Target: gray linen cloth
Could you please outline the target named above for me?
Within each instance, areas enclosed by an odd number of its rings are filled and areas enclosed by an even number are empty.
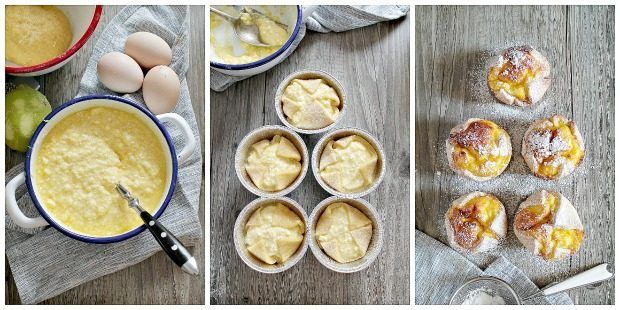
[[[415,305],[425,305],[448,304],[453,294],[461,285],[475,277],[484,276],[492,276],[503,280],[510,284],[517,294],[522,298],[536,293],[539,289],[524,273],[502,256],[498,258],[487,267],[484,271],[456,251],[442,243],[416,229],[415,238]],[[542,305],[573,305],[572,301],[566,293],[561,293],[555,295],[528,300],[523,304]]]
[[[307,29],[318,32],[324,33],[333,31],[338,32],[346,31],[371,25],[379,22],[397,19],[406,15],[409,11],[409,6],[405,5],[362,5],[356,6],[334,5],[320,5],[313,13],[302,25],[298,34],[283,60],[293,53],[305,35]],[[227,75],[210,68],[210,89],[220,92],[226,89],[236,82],[249,78],[251,76],[246,76],[240,77]]]
[[[187,246],[198,244],[203,235],[198,215],[200,189],[201,185],[202,163],[198,129],[191,103],[187,83],[185,77],[189,64],[189,14],[188,7],[147,6],[143,7],[130,6],[125,8],[111,20],[99,37],[80,84],[78,96],[90,94],[114,94],[99,83],[96,74],[96,62],[107,52],[123,50],[125,38],[130,34],[139,31],[148,31],[158,35],[171,45],[173,54],[171,67],[178,74],[181,81],[181,93],[179,101],[173,112],[179,114],[188,122],[194,133],[197,144],[197,148],[187,162],[179,166],[178,180],[172,200],[159,220]],[[143,261],[161,249],[151,234],[147,230],[125,241],[111,244],[90,244],[72,239],[49,227],[34,229],[24,229],[15,225],[7,214],[6,219],[6,254],[22,303],[27,304],[37,303],[66,291],[83,283],[114,272]],[[21,210],[32,216],[38,214],[24,186],[16,194]],[[165,124],[178,150],[183,146],[181,131],[170,124]],[[24,170],[22,163],[5,174],[7,182]],[[141,92],[124,96],[144,106]]]

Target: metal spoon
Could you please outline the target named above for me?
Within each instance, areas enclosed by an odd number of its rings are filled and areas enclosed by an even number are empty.
[[[172,260],[184,271],[190,274],[195,275],[199,274],[199,270],[195,259],[182,243],[162,225],[140,206],[138,198],[132,196],[130,192],[124,187],[121,184],[117,183],[115,188],[120,195],[126,200],[131,208],[138,212],[140,216],[161,247]]]
[[[580,287],[594,288],[604,281],[610,279],[615,275],[609,270],[611,269],[607,263],[604,263],[585,271],[575,275],[561,282],[555,282],[548,285],[536,293],[522,299],[524,301],[540,297],[553,295],[561,292]]]
[[[288,31],[288,25],[273,19],[269,17],[263,13],[257,10],[250,7],[238,5],[233,5],[233,7],[242,13],[246,13],[256,15],[270,19],[275,23],[284,29]]]
[[[268,44],[260,40],[259,31],[257,25],[253,22],[249,24],[244,23],[240,18],[232,16],[224,12],[214,8],[210,6],[210,11],[218,15],[232,24],[234,31],[236,35],[240,40],[244,42],[252,45],[265,47],[272,46],[271,44]],[[245,13],[253,15],[257,14],[254,9],[251,11],[243,9],[241,13]],[[264,16],[262,13],[259,15]],[[277,22],[276,22],[278,24],[282,24]],[[254,21],[254,18],[251,19]]]

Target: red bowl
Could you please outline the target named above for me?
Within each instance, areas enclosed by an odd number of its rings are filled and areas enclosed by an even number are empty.
[[[68,62],[76,53],[88,40],[94,31],[100,19],[102,12],[102,5],[95,5],[93,6],[57,6],[68,18],[74,32],[73,45],[62,54],[43,63],[30,66],[19,66],[10,62],[5,59],[5,73],[17,76],[39,76],[53,71],[61,67]],[[80,30],[80,33],[76,33],[76,30]]]

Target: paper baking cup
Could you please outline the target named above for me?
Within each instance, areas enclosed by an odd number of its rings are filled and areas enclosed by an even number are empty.
[[[264,273],[278,273],[286,270],[290,268],[303,258],[307,250],[309,235],[308,218],[303,208],[295,201],[287,197],[281,197],[277,198],[258,198],[251,202],[242,209],[236,220],[234,228],[233,237],[236,250],[241,259],[250,267],[255,270]],[[301,244],[295,253],[286,261],[282,264],[277,264],[271,265],[265,263],[251,254],[247,249],[245,245],[245,225],[253,213],[262,206],[269,204],[279,202],[286,206],[298,215],[302,220],[305,226],[304,238]]]
[[[256,129],[247,134],[242,140],[237,148],[235,156],[235,165],[236,173],[243,186],[251,192],[261,197],[272,198],[286,195],[298,187],[305,177],[309,165],[308,152],[305,143],[299,135],[290,129],[283,126],[273,125],[268,125]],[[300,153],[302,169],[297,177],[289,186],[282,190],[275,192],[269,192],[259,189],[253,182],[245,169],[245,161],[253,144],[262,140],[267,139],[271,140],[276,135],[280,135],[290,140],[295,146]]]
[[[340,273],[351,273],[363,270],[372,264],[379,254],[381,250],[383,241],[383,224],[377,211],[370,203],[362,199],[355,199],[332,196],[324,200],[317,205],[310,216],[309,238],[309,246],[312,252],[319,262],[327,268]],[[346,203],[356,208],[367,216],[372,222],[373,227],[371,240],[365,256],[355,261],[347,263],[339,263],[326,254],[320,247],[316,240],[314,231],[317,223],[320,217],[328,206],[338,202]]]
[[[384,177],[386,169],[385,153],[380,143],[369,133],[361,129],[349,127],[349,128],[336,129],[328,133],[319,140],[313,150],[312,157],[312,171],[316,180],[324,190],[335,196],[350,198],[359,198],[367,195],[376,189],[382,181]],[[326,145],[330,141],[339,139],[351,135],[357,135],[363,138],[374,147],[377,152],[378,157],[377,166],[378,170],[376,173],[376,178],[373,184],[364,191],[356,193],[342,193],[329,186],[321,177],[319,167],[320,158]]]
[[[342,119],[346,109],[346,96],[342,86],[334,77],[323,71],[311,70],[302,70],[293,73],[286,77],[280,84],[276,91],[275,104],[276,112],[281,122],[286,126],[301,134],[316,134],[325,132],[331,129]],[[293,79],[315,79],[317,78],[321,78],[336,91],[340,99],[340,104],[339,108],[340,112],[336,120],[331,124],[325,127],[318,129],[301,129],[296,127],[289,123],[283,111],[283,106],[281,99],[283,92]]]

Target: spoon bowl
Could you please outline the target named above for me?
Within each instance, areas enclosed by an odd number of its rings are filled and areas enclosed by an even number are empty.
[[[260,39],[259,30],[258,26],[255,24],[254,19],[255,20],[254,16],[260,16],[266,18],[270,18],[255,10],[250,11],[245,9],[242,10],[241,13],[249,14],[252,17],[248,20],[243,20],[239,17],[234,17],[224,12],[214,8],[210,6],[210,11],[220,16],[233,25],[234,32],[237,37],[242,41],[248,44],[256,46],[267,47],[274,45],[266,43]],[[274,21],[281,26],[282,24],[278,22]],[[282,28],[286,29],[289,27],[284,27]]]

